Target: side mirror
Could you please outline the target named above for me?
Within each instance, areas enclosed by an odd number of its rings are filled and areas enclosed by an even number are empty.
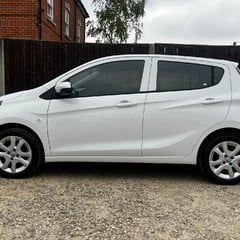
[[[70,82],[66,81],[67,82],[60,82],[56,84],[55,89],[56,93],[60,96],[63,97],[67,97],[71,96],[71,95],[73,92],[72,86]]]

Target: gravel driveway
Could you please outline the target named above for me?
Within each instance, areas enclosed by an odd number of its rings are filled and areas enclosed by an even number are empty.
[[[47,164],[44,170],[39,174],[28,179],[14,180],[0,178],[0,239],[37,239],[41,240],[46,239],[125,239],[149,240],[156,239],[212,239],[240,239],[240,189],[239,185],[231,186],[222,186],[211,184],[203,178],[196,167],[190,166],[177,166],[129,164]]]

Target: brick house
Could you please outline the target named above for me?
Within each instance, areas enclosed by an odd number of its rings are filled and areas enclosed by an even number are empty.
[[[0,0],[0,38],[13,38],[36,39],[50,41],[68,41],[85,42],[85,19],[89,17],[88,13],[80,0],[23,0],[19,1],[13,0]]]

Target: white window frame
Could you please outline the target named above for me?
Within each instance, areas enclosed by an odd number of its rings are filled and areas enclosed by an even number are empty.
[[[47,0],[47,15],[49,19],[53,21],[54,19],[54,0]]]
[[[77,42],[80,42],[81,40],[81,25],[79,24],[77,24]]]
[[[65,34],[68,38],[70,34],[70,12],[68,8],[65,8]]]

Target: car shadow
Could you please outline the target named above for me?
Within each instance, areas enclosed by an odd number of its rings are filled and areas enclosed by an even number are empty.
[[[80,176],[102,178],[134,178],[145,179],[152,178],[150,179],[169,180],[173,179],[182,180],[188,180],[201,182],[206,181],[200,171],[196,166],[190,165],[172,165],[162,164],[126,163],[46,163],[41,171],[37,176],[49,176],[54,177],[63,176],[76,177]]]

